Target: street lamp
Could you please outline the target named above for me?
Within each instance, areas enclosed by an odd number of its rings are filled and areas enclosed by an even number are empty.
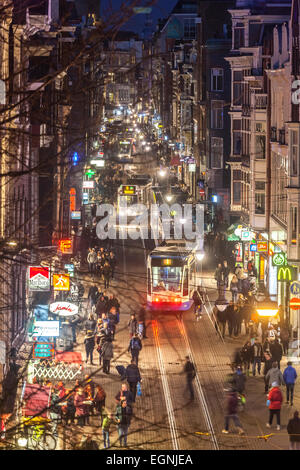
[[[165,169],[161,169],[159,172],[159,175],[162,177],[166,176],[166,170]]]
[[[202,261],[204,257],[204,253],[200,252],[198,252],[197,254],[196,252],[196,257],[198,261]]]
[[[27,446],[27,444],[28,440],[24,437],[19,437],[17,441],[18,445],[21,449],[25,449]]]
[[[260,303],[256,309],[257,312],[260,317],[275,317],[277,314],[279,309],[277,303],[273,301],[269,298],[267,298],[261,302]]]

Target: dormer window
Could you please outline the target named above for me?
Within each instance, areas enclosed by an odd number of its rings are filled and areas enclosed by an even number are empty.
[[[234,29],[234,49],[238,49],[245,46],[245,27],[243,23],[237,23]]]

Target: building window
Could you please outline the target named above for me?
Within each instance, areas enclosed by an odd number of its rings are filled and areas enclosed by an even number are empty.
[[[297,176],[298,174],[298,158],[299,150],[298,145],[299,147],[298,131],[294,130],[291,130],[291,176]]]
[[[234,29],[234,49],[239,49],[240,47],[244,47],[245,42],[244,41],[245,32],[245,28],[243,23],[237,23]]]
[[[263,135],[256,135],[255,138],[255,159],[265,159],[265,136]]]
[[[256,181],[255,184],[255,214],[260,215],[264,215],[265,213],[265,182]]]
[[[233,155],[240,155],[241,151],[242,134],[241,133],[241,121],[239,120],[233,120],[232,126],[233,132]]]
[[[196,35],[196,26],[195,19],[193,18],[189,18],[184,20],[184,39],[195,39]]]
[[[240,105],[242,104],[242,100],[243,92],[242,94],[243,88],[243,71],[234,71],[233,74],[233,105]]]
[[[223,101],[212,101],[211,104],[211,128],[214,129],[223,129]]]
[[[233,194],[232,196],[233,200],[233,204],[238,204],[238,206],[241,202],[241,171],[239,170],[234,170],[232,171],[233,187]]]
[[[218,169],[223,168],[223,138],[217,137],[212,137],[211,142],[211,168],[215,168]]]
[[[291,207],[291,245],[296,245],[297,243],[297,216],[298,208],[296,207]]]
[[[222,68],[212,68],[211,71],[211,91],[219,92],[223,91],[223,84],[224,72]]]

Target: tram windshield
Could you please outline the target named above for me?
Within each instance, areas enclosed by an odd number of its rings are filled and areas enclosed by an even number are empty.
[[[152,267],[153,292],[158,292],[169,291],[176,292],[181,292],[181,285],[182,267]]]

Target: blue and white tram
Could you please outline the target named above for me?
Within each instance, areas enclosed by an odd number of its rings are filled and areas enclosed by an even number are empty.
[[[195,251],[185,246],[184,242],[175,239],[173,243],[169,243],[165,246],[158,247],[149,254],[147,264],[147,304],[150,309],[155,310],[162,310],[166,311],[170,310],[184,311],[189,309],[193,303],[192,296],[196,283],[196,274]]]

